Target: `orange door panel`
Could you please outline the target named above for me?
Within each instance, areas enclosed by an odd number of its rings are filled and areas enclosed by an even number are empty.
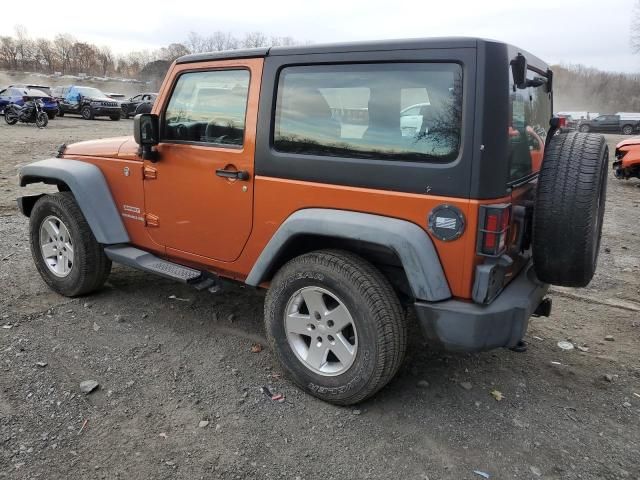
[[[154,226],[148,224],[147,233],[152,239],[177,253],[184,252],[185,258],[194,255],[215,260],[229,262],[238,258],[251,232],[253,211],[253,172],[258,99],[263,60],[259,59],[207,62],[201,64],[176,65],[168,77],[176,79],[184,72],[192,72],[237,69],[245,69],[250,72],[249,87],[245,123],[244,141],[242,147],[197,143],[180,143],[162,142],[157,146],[158,158],[157,163],[145,162],[147,173],[144,183],[146,215],[154,215]],[[243,171],[248,174],[246,179],[232,179],[219,176],[216,170]],[[163,88],[163,105],[157,111],[162,122],[162,115],[170,96],[170,89],[166,84]]]

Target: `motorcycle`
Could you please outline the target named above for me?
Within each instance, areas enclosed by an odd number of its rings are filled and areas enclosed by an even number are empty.
[[[12,104],[7,105],[4,110],[4,117],[7,124],[12,125],[16,124],[19,121],[25,123],[35,123],[38,128],[43,128],[47,126],[48,122],[48,116],[43,110],[43,102],[39,98],[25,102],[23,106]]]

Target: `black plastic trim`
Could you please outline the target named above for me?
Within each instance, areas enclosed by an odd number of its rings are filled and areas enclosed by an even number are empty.
[[[472,87],[476,80],[475,48],[434,48],[418,50],[388,50],[317,54],[271,55],[265,59],[258,120],[255,166],[257,175],[339,185],[464,198],[469,196],[472,159],[473,155],[474,93]],[[368,63],[409,63],[414,62],[457,63],[463,66],[463,116],[460,151],[457,159],[449,162],[425,162],[376,160],[283,153],[276,151],[272,144],[273,121],[277,92],[278,74],[284,67],[335,64]]]

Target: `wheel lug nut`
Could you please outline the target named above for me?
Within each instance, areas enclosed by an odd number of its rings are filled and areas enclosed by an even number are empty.
[[[327,322],[327,326],[329,327],[333,327],[334,325],[334,324],[333,320],[328,320]]]
[[[315,312],[314,315],[314,316],[316,320],[320,320],[321,318],[321,316],[319,312]]]
[[[334,343],[335,341],[334,337],[332,335],[328,335],[327,339],[328,339],[329,342]]]
[[[322,343],[322,337],[317,337],[317,343],[320,344]]]

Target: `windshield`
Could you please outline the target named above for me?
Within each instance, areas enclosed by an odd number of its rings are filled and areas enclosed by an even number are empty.
[[[97,89],[92,87],[76,87],[77,92],[84,96],[91,97],[107,97],[104,93]]]

